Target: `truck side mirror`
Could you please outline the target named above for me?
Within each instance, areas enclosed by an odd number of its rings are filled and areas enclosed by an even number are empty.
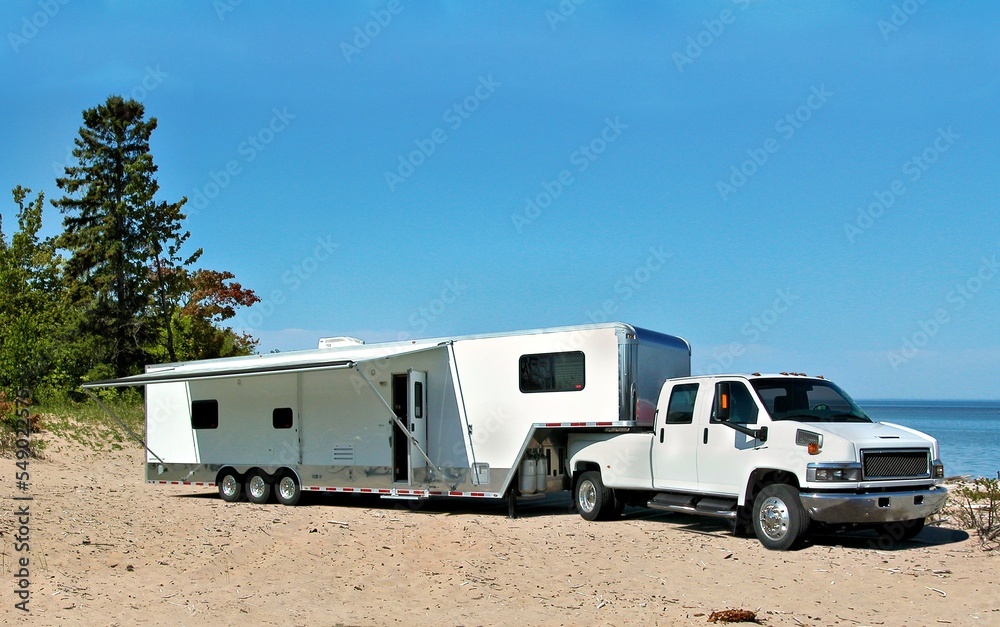
[[[716,386],[716,392],[714,413],[716,420],[724,422],[729,420],[731,416],[731,391],[729,382],[719,382]]]
[[[768,437],[768,426],[763,426],[756,430],[755,431],[753,437],[763,443],[767,441]]]

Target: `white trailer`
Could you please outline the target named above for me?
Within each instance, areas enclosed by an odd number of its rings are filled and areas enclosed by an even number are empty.
[[[147,366],[145,374],[85,384],[85,388],[145,385],[147,480],[152,483],[217,486],[222,499],[266,502],[273,496],[283,504],[296,504],[302,491],[380,494],[385,498],[469,497],[500,498],[517,496],[570,487],[566,451],[568,433],[651,430],[660,387],[667,378],[690,375],[690,347],[685,340],[618,322],[497,334],[370,344],[351,338],[328,338],[315,350]]]

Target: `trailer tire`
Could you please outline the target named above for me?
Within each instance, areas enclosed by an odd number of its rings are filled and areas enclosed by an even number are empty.
[[[221,472],[216,482],[218,489],[220,498],[226,502],[237,502],[243,497],[243,479],[237,472],[231,469],[227,469]]]
[[[574,493],[577,510],[583,518],[590,521],[605,520],[613,518],[616,511],[620,514],[613,491],[603,484],[600,473],[596,471],[588,471],[581,474],[577,482]]]
[[[272,486],[262,472],[254,470],[248,473],[246,479],[245,488],[248,501],[257,504],[264,504],[268,502],[270,498],[272,490]]]
[[[275,486],[275,494],[279,503],[288,506],[296,505],[300,498],[301,494],[301,490],[299,484],[292,472],[287,472],[280,476]]]
[[[798,491],[795,487],[785,484],[772,484],[763,488],[754,500],[753,513],[753,525],[755,534],[763,546],[770,550],[790,550],[798,545],[808,529],[810,520],[800,501]]]

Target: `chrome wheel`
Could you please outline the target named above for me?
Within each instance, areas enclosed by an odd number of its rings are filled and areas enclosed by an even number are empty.
[[[785,484],[773,484],[764,487],[754,500],[752,520],[755,534],[762,545],[771,550],[789,550],[799,545],[807,531],[811,521],[801,502],[798,489],[793,486]]]
[[[218,482],[218,489],[220,497],[227,502],[235,502],[239,500],[242,495],[242,487],[240,478],[235,473],[227,472]]]
[[[297,481],[293,475],[285,475],[279,481],[276,486],[276,496],[278,501],[285,505],[294,505],[298,502],[301,492]]]
[[[272,485],[257,471],[253,471],[248,477],[246,483],[247,499],[253,503],[260,504],[266,503],[270,499]]]
[[[776,497],[766,498],[759,512],[759,519],[760,527],[764,535],[771,540],[776,541],[782,540],[788,532],[790,521],[788,509],[785,503],[780,499]]]
[[[587,471],[580,476],[575,487],[575,499],[578,512],[584,519],[592,521],[599,520],[605,520],[615,517],[620,513],[620,509],[616,509],[617,502],[611,489],[604,486],[600,473],[596,471]]]
[[[577,492],[577,499],[580,510],[587,513],[593,512],[597,505],[597,489],[591,481],[587,480],[582,480]]]

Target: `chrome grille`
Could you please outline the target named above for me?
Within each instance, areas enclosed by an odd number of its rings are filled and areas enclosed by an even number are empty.
[[[862,450],[862,460],[864,479],[926,478],[930,476],[930,451],[926,449],[915,449],[903,450],[898,449],[894,450]]]

